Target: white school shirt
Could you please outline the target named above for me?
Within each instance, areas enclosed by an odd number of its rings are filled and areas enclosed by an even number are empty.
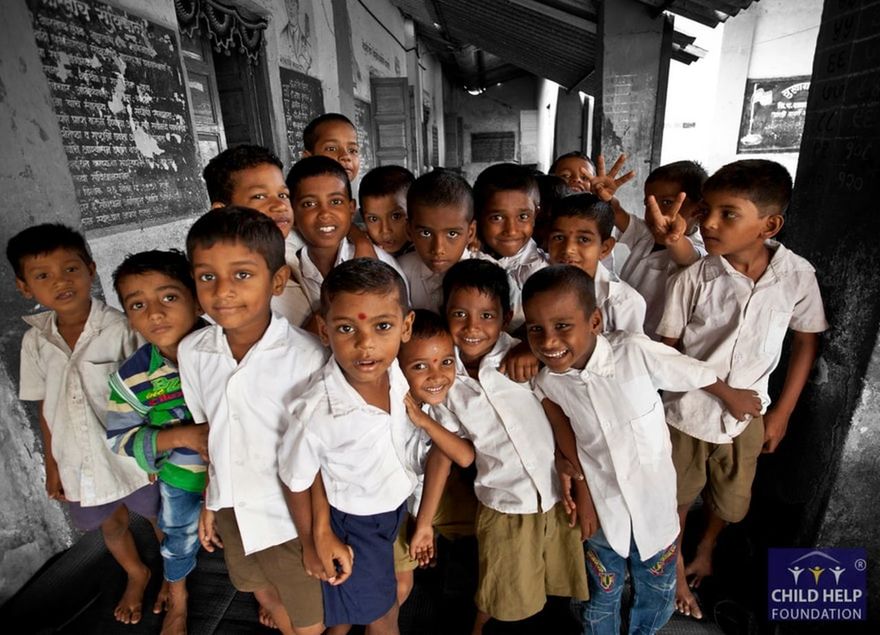
[[[620,243],[630,248],[630,254],[620,269],[619,277],[634,288],[646,301],[646,313],[644,325],[644,333],[653,339],[659,341],[655,331],[662,317],[665,301],[666,285],[668,278],[682,268],[671,259],[667,249],[654,250],[655,242],[653,235],[642,218],[629,214],[630,223],[620,238]],[[693,235],[682,238],[692,244],[697,253],[702,257],[707,255],[698,230]]]
[[[206,507],[214,511],[232,507],[238,524],[245,553],[250,554],[296,538],[297,534],[278,480],[277,445],[289,423],[289,408],[324,364],[327,353],[315,337],[293,326],[279,316],[274,314],[264,334],[238,364],[233,357],[222,328],[215,324],[188,335],[178,347],[178,363],[185,400],[195,422],[209,422],[209,482],[206,495]]]
[[[444,274],[438,274],[429,269],[423,262],[417,252],[413,251],[400,256],[399,264],[409,285],[411,308],[416,309],[427,309],[442,314],[443,294],[442,285]],[[496,262],[492,257],[481,252],[465,249],[459,261],[477,258]]]
[[[299,260],[296,254],[297,245],[301,245],[301,239],[291,240],[295,233],[292,231],[285,243],[285,259],[290,271],[290,276],[282,293],[271,298],[271,309],[285,318],[293,325],[299,327],[308,319],[312,312],[310,303],[301,284],[301,273]]]
[[[671,443],[658,390],[691,390],[714,383],[717,377],[709,367],[643,335],[618,332],[597,337],[595,349],[583,370],[573,369],[557,374],[544,367],[534,379],[539,393],[560,406],[570,420],[577,440],[577,451],[597,512],[602,529],[611,547],[622,557],[628,557],[632,535],[642,560],[647,560],[674,541],[679,531],[676,495],[676,475],[671,456]]]
[[[320,292],[324,277],[310,258],[307,246],[298,252],[300,283],[314,313],[320,309]],[[347,238],[343,238],[338,249],[334,267],[346,261],[353,259],[355,254],[355,246]],[[396,259],[378,246],[373,245],[377,259],[389,265],[399,273],[406,284],[407,278]]]
[[[519,251],[512,256],[499,258],[497,262],[507,273],[511,288],[511,307],[513,315],[507,331],[511,333],[525,322],[522,306],[522,288],[528,278],[535,272],[548,266],[548,257],[537,245],[534,240],[529,239]]]
[[[410,388],[395,359],[389,368],[390,398],[391,413],[367,403],[348,382],[335,359],[331,358],[311,386],[293,405],[289,426],[278,448],[279,477],[294,493],[309,489],[320,469],[329,504],[341,512],[357,515],[370,515],[393,511],[405,501],[414,490],[417,479],[405,457],[405,448],[408,438],[419,431],[409,422],[404,403],[404,397]]]
[[[133,458],[115,454],[107,447],[105,422],[109,393],[109,375],[116,371],[119,365],[139,348],[140,343],[124,314],[93,297],[85,326],[72,351],[58,331],[55,311],[49,311],[22,317],[31,327],[24,335],[22,342],[20,373],[20,399],[30,401],[43,401],[43,412],[52,437],[51,454],[57,463],[65,497],[84,506],[94,506],[116,501],[149,484],[149,479]]]
[[[457,377],[447,396],[445,405],[459,420],[466,437],[473,442],[476,456],[475,461],[477,473],[474,486],[475,495],[483,505],[501,513],[516,514],[529,514],[549,511],[561,498],[554,460],[554,442],[552,430],[540,402],[528,383],[516,383],[496,370],[506,353],[520,341],[502,332],[496,345],[480,362],[478,380],[471,378],[457,354]]]
[[[822,332],[828,327],[814,269],[809,262],[775,241],[766,241],[773,253],[767,269],[756,283],[733,268],[724,257],[708,256],[680,272],[669,281],[663,318],[656,332],[662,337],[679,338],[681,352],[708,363],[719,377],[735,388],[757,390],[762,402],[762,413],[769,405],[768,378],[779,362],[784,337],[788,329],[811,333]],[[736,421],[718,399],[702,391],[685,393],[668,393],[664,395],[668,423],[689,435],[714,443],[728,443],[745,429],[749,420]]]
[[[645,301],[639,293],[629,285],[621,280],[600,262],[597,267],[594,279],[596,303],[602,315],[603,321],[603,332],[607,333],[618,330],[641,334],[643,330],[646,308]]]

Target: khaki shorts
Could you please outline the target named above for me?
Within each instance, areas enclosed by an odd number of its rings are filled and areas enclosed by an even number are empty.
[[[412,558],[409,554],[410,543],[408,542],[409,533],[414,526],[415,520],[408,512],[402,523],[396,540],[393,546],[394,560],[394,568],[395,572],[412,571],[418,568],[418,561]]]
[[[672,456],[677,476],[677,498],[679,506],[690,505],[706,487],[706,501],[720,518],[727,522],[734,523],[743,520],[749,508],[752,485],[755,476],[758,458],[762,451],[764,431],[763,417],[755,417],[731,444],[717,444],[698,439],[669,426],[672,448]]]
[[[560,502],[548,512],[522,515],[501,513],[480,505],[476,523],[479,558],[479,581],[475,601],[478,608],[496,619],[504,621],[518,621],[538,613],[544,606],[547,595],[571,597],[581,601],[589,598],[583,547],[578,529],[569,527],[563,506]]]
[[[451,540],[475,535],[474,527],[478,504],[474,491],[475,467],[463,469],[453,463],[433,522],[436,532],[445,538]]]
[[[305,627],[323,623],[323,607],[320,581],[307,575],[302,565],[302,549],[299,539],[294,539],[245,556],[239,529],[232,508],[226,508],[215,512],[216,526],[224,545],[223,552],[230,579],[237,590],[251,592],[272,586],[276,588],[294,627]]]

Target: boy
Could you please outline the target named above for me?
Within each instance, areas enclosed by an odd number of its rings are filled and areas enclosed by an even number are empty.
[[[521,621],[541,611],[549,594],[586,600],[587,588],[582,546],[577,532],[567,523],[554,467],[554,441],[544,410],[528,384],[515,383],[496,369],[509,350],[519,342],[503,331],[511,316],[508,277],[499,266],[482,260],[469,260],[456,264],[447,273],[443,282],[446,316],[457,351],[457,377],[447,397],[447,408],[458,417],[466,435],[475,445],[477,473],[473,489],[480,504],[476,524],[479,559],[479,577],[476,601],[478,612],[472,632],[479,635],[490,618],[506,621]]]
[[[286,318],[295,326],[301,326],[310,313],[308,302],[297,277],[298,267],[294,254],[303,244],[294,227],[294,218],[290,195],[283,173],[283,164],[271,151],[261,146],[245,144],[229,148],[210,160],[203,173],[212,207],[239,206],[252,208],[270,217],[281,232],[286,242],[287,260],[291,267],[291,272],[282,294],[272,297],[272,308]]]
[[[699,617],[701,612],[685,578],[692,574],[694,588],[711,572],[712,554],[717,537],[726,523],[740,522],[748,510],[758,454],[774,451],[786,432],[789,418],[809,375],[818,347],[818,334],[828,328],[814,270],[808,262],[771,239],[781,230],[791,193],[791,179],[786,169],[778,163],[759,159],[738,161],[724,166],[704,183],[700,228],[709,255],[676,275],[668,286],[664,314],[656,332],[664,342],[709,365],[731,385],[756,390],[761,398],[763,416],[739,419],[724,412],[717,403],[700,392],[668,393],[664,397],[677,475],[678,501],[682,528],[691,504],[709,482],[704,497],[708,519],[693,562],[678,567],[677,607],[681,612]],[[793,329],[791,353],[785,381],[775,406],[769,409],[768,378],[779,362],[787,329]]]
[[[133,459],[112,454],[107,446],[104,425],[108,395],[107,376],[138,348],[137,336],[129,327],[124,315],[90,295],[96,267],[82,235],[61,224],[42,224],[27,229],[9,239],[6,253],[14,272],[19,293],[50,310],[22,318],[31,326],[22,339],[20,399],[39,402],[39,418],[43,439],[47,494],[52,499],[67,502],[72,523],[83,532],[100,528],[108,549],[127,574],[127,586],[113,613],[118,621],[128,624],[140,622],[143,596],[151,570],[141,561],[129,526],[129,510],[154,520],[158,510],[158,488],[150,485],[149,480]],[[159,612],[164,602],[164,588],[153,610]]]
[[[346,172],[339,163],[324,156],[310,156],[299,161],[292,167],[287,177],[287,183],[293,199],[297,224],[305,245],[297,254],[299,262],[301,281],[312,312],[320,309],[320,291],[323,280],[332,268],[356,256],[356,247],[347,237],[352,224],[355,205],[351,195],[351,186]],[[378,259],[399,270],[396,260],[379,247],[374,247],[373,251]]]
[[[587,155],[579,151],[574,151],[559,156],[550,167],[549,173],[563,178],[567,183],[570,189],[575,192],[591,192],[591,180],[596,174],[595,166]]]
[[[350,624],[369,624],[368,632],[397,633],[397,604],[393,546],[406,510],[406,502],[417,482],[404,457],[406,440],[413,432],[404,401],[409,388],[396,360],[401,343],[410,339],[413,314],[408,308],[405,282],[392,267],[375,260],[361,258],[342,263],[331,271],[322,285],[319,330],[322,341],[331,348],[332,357],[306,392],[293,405],[290,423],[278,449],[279,475],[286,488],[291,513],[301,533],[312,527],[320,561],[305,560],[307,569],[323,579],[324,618],[332,633],[346,632]],[[335,556],[341,560],[341,576],[332,563]],[[343,546],[343,542],[351,549],[355,565]]]
[[[546,240],[554,208],[558,201],[572,193],[566,181],[560,177],[551,174],[547,175],[540,175],[536,177],[539,190],[539,213],[537,214],[533,238],[538,246],[542,248],[546,247]]]
[[[716,378],[709,367],[639,335],[617,332],[603,337],[591,279],[581,270],[571,266],[552,266],[537,273],[527,281],[523,295],[529,344],[545,366],[534,381],[552,423],[560,451],[586,477],[601,529],[588,540],[586,557],[591,599],[582,607],[586,633],[620,634],[620,602],[628,565],[633,582],[635,599],[629,623],[630,633],[653,633],[663,626],[673,612],[678,525],[674,492],[675,474],[658,390],[687,390],[705,387],[736,411],[743,408],[758,409],[757,396],[750,391],[735,391]],[[578,503],[577,513],[583,515],[585,506]]]
[[[183,337],[205,324],[200,318],[201,311],[195,298],[195,287],[187,259],[180,251],[148,251],[127,256],[113,274],[114,287],[131,326],[147,341],[110,376],[110,397],[107,409],[107,438],[112,450],[118,454],[135,458],[141,469],[157,478],[160,500],[158,524],[164,535],[161,545],[165,579],[169,584],[169,599],[161,633],[186,633],[187,605],[186,577],[195,567],[199,547],[198,523],[205,484],[205,459],[207,455],[207,426],[196,426],[184,401],[176,365],[178,345]]]
[[[325,156],[337,161],[344,169],[349,181],[353,183],[357,179],[360,165],[360,150],[355,126],[347,117],[338,113],[326,113],[312,120],[303,131],[303,157],[316,156]]]
[[[407,233],[407,193],[414,180],[413,174],[402,166],[388,165],[375,168],[365,175],[359,187],[359,201],[367,232],[372,242],[396,258],[413,249]]]
[[[645,312],[645,301],[632,287],[620,280],[599,261],[610,254],[615,242],[611,235],[613,227],[613,212],[610,204],[599,200],[594,194],[583,193],[566,197],[557,204],[548,237],[548,253],[550,262],[554,264],[570,264],[578,267],[594,279],[596,302],[602,316],[603,332],[622,330],[642,334]]]
[[[319,584],[307,576],[302,567],[302,553],[312,548],[309,535],[298,536],[287,509],[277,474],[276,448],[288,421],[288,407],[326,360],[322,346],[310,336],[271,312],[271,297],[282,293],[289,271],[284,258],[284,239],[269,218],[249,208],[229,207],[208,212],[195,222],[187,237],[187,252],[193,272],[199,304],[216,323],[187,336],[178,347],[178,359],[185,401],[196,424],[208,424],[209,470],[206,497],[199,524],[199,539],[208,552],[222,546],[230,578],[236,589],[252,592],[282,632],[317,635],[323,631]]]

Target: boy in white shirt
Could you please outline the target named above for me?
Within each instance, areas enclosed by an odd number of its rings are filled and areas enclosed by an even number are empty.
[[[588,597],[582,547],[577,530],[570,526],[561,499],[555,468],[553,435],[543,409],[528,384],[516,383],[497,370],[503,358],[518,341],[503,331],[511,315],[508,277],[498,265],[480,260],[466,260],[455,265],[447,272],[443,285],[447,320],[458,352],[456,381],[447,396],[446,405],[459,419],[466,436],[474,443],[477,473],[473,489],[480,504],[476,524],[479,558],[479,579],[476,600],[478,612],[472,632],[477,635],[490,618],[517,622],[541,611],[549,594],[584,600]]]
[[[668,433],[658,390],[686,390],[704,388],[741,416],[742,410],[757,411],[758,397],[751,391],[736,391],[716,378],[712,368],[638,334],[619,332],[601,336],[601,319],[588,276],[573,266],[554,266],[538,272],[527,281],[523,294],[528,340],[535,354],[545,365],[534,382],[549,416],[561,453],[586,477],[601,530],[588,539],[586,556],[591,598],[583,607],[585,633],[619,634],[621,601],[627,567],[633,580],[635,600],[629,620],[630,633],[653,633],[664,625],[673,612],[679,525],[676,511],[675,476]],[[591,512],[590,505],[577,504],[578,515]]]
[[[761,398],[763,416],[741,419],[723,411],[717,402],[698,392],[664,394],[678,480],[678,500],[682,527],[692,503],[702,491],[708,520],[693,561],[686,567],[679,565],[677,606],[680,612],[698,617],[702,614],[686,580],[691,575],[693,588],[712,572],[712,554],[718,536],[727,523],[738,522],[747,514],[759,453],[774,451],[786,432],[788,421],[809,375],[818,350],[819,333],[828,328],[813,266],[772,239],[782,227],[792,188],[791,177],[783,166],[770,160],[741,160],[722,167],[704,184],[701,232],[709,255],[673,277],[667,289],[665,312],[656,333],[668,344],[707,363],[731,385],[756,390]],[[784,338],[789,328],[793,331],[789,366],[777,403],[769,409],[768,379],[780,360]]]
[[[408,306],[405,283],[392,267],[375,260],[360,258],[342,263],[329,272],[322,286],[318,324],[320,336],[334,354],[309,389],[293,404],[291,422],[278,449],[279,477],[285,486],[290,511],[301,533],[312,528],[319,561],[305,563],[309,572],[325,581],[323,588],[324,616],[331,633],[345,633],[352,624],[367,624],[373,632],[397,633],[397,601],[393,546],[406,511],[406,502],[418,481],[404,456],[408,438],[419,431],[409,422],[405,401],[409,386],[396,361],[401,343],[409,340],[413,315]]]
[[[305,573],[302,563],[304,555],[315,551],[308,533],[299,536],[288,512],[278,474],[276,447],[288,422],[288,408],[322,366],[327,355],[317,340],[271,312],[271,298],[283,292],[289,271],[284,258],[284,238],[269,217],[248,208],[228,207],[211,211],[197,220],[187,235],[187,252],[193,271],[199,305],[217,323],[187,336],[178,347],[178,362],[184,396],[195,423],[207,423],[209,459],[206,499],[199,526],[199,539],[208,552],[222,546],[231,581],[238,590],[252,592],[283,634],[318,635],[323,629],[319,584]]]
[[[602,201],[593,194],[583,193],[563,198],[555,207],[547,244],[549,259],[552,264],[567,264],[577,266],[594,279],[596,301],[601,313],[603,332],[622,330],[634,333],[643,333],[646,306],[644,300],[637,291],[621,280],[600,261],[612,252],[615,241],[612,236],[614,213],[610,203]]]

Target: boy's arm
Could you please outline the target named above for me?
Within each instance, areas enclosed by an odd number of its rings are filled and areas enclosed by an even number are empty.
[[[537,358],[533,353],[526,339],[524,338],[520,342],[508,351],[498,368],[499,372],[508,376],[512,381],[520,383],[531,380],[539,372],[539,364]]]
[[[429,415],[422,411],[411,394],[407,392],[404,402],[408,416],[414,425],[424,430],[430,437],[435,446],[451,460],[461,467],[466,468],[473,462],[475,455],[473,445],[470,441],[458,436],[438,423]]]
[[[330,519],[330,507],[326,495],[321,474],[319,470],[311,489],[312,519],[313,529],[312,534],[317,554],[321,564],[320,578],[335,586],[343,583],[351,574],[354,558],[354,554],[351,548],[343,543],[335,534],[332,529]]]
[[[808,378],[818,351],[819,341],[819,334],[797,331],[793,331],[789,363],[784,383],[779,397],[764,415],[764,424],[765,430],[763,452],[773,454],[786,433],[789,420]]]
[[[366,232],[352,222],[347,238],[353,245],[355,249],[354,258],[363,257],[374,259],[378,257],[373,244]]]
[[[448,476],[450,472],[451,461],[447,454],[436,446],[428,451],[425,468],[424,486],[416,521],[415,530],[410,540],[410,556],[419,561],[420,566],[427,566],[434,557],[434,544],[433,521],[440,503]]]
[[[318,557],[313,538],[313,518],[311,488],[298,492],[294,492],[286,485],[282,483],[283,494],[300,540],[303,552],[303,565],[307,575],[320,579],[327,579],[321,573],[323,569],[323,565]],[[318,473],[315,480],[320,479],[320,473]]]
[[[39,419],[39,424],[43,439],[44,457],[46,480],[45,486],[47,494],[50,499],[61,501],[66,501],[65,495],[61,481],[57,463],[52,453],[52,435],[43,413],[43,408],[44,402],[40,401],[38,405]]]
[[[725,407],[737,421],[742,421],[748,416],[760,416],[762,408],[761,399],[756,391],[748,389],[739,389],[733,388],[719,378],[712,384],[702,387],[704,391],[720,399]]]
[[[216,547],[223,548],[222,540],[217,530],[215,520],[215,512],[207,508],[206,502],[203,502],[202,508],[200,513],[198,529],[198,534],[201,545],[209,552],[214,552]],[[205,474],[206,484],[206,491],[210,478],[208,470]]]

